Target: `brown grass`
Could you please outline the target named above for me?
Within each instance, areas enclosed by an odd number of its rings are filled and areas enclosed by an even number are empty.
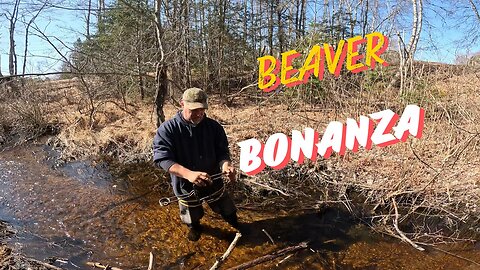
[[[233,159],[238,162],[239,150],[236,143],[249,138],[256,138],[264,142],[272,133],[281,132],[289,135],[293,129],[300,130],[310,127],[322,133],[329,122],[334,120],[345,121],[347,117],[354,118],[389,108],[400,115],[407,104],[417,104],[425,109],[425,128],[421,139],[409,138],[406,142],[383,148],[375,147],[369,151],[362,149],[356,153],[349,152],[344,156],[333,155],[328,161],[320,159],[314,164],[299,165],[291,162],[283,171],[266,170],[253,179],[295,195],[298,204],[302,204],[301,198],[310,197],[309,202],[304,208],[312,208],[326,200],[341,201],[347,206],[353,190],[361,194],[362,201],[371,211],[369,222],[383,227],[382,231],[394,233],[391,225],[394,217],[393,199],[400,205],[400,224],[416,221],[407,235],[418,241],[423,241],[423,232],[437,237],[437,232],[432,232],[428,220],[437,220],[459,234],[463,222],[477,221],[480,214],[480,157],[477,153],[480,145],[479,75],[471,72],[460,75],[451,75],[447,77],[443,73],[414,79],[415,89],[400,98],[396,91],[372,88],[361,91],[327,92],[326,98],[314,105],[303,103],[293,91],[288,94],[279,93],[266,98],[254,90],[235,99],[232,106],[227,106],[216,97],[211,98],[208,116],[222,123],[228,134]],[[91,156],[104,155],[112,156],[123,162],[148,161],[152,157],[151,144],[156,128],[152,105],[140,103],[123,106],[121,101],[105,103],[98,99],[94,118],[89,117],[87,96],[77,88],[79,81],[65,80],[43,84],[41,92],[48,90],[49,105],[45,118],[48,123],[61,123],[61,132],[50,142],[62,149],[62,158],[66,160],[87,158]],[[170,104],[165,104],[166,118],[172,117],[178,109]],[[323,195],[314,200],[309,192]],[[325,185],[336,192],[332,193],[324,191]],[[444,241],[444,237],[435,239]],[[277,202],[274,197],[270,202]]]

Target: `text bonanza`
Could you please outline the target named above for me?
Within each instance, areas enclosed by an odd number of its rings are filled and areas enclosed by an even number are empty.
[[[358,122],[353,119],[348,118],[345,123],[334,121],[329,123],[320,141],[318,132],[310,128],[305,128],[303,133],[293,129],[291,138],[282,133],[276,133],[270,136],[265,144],[253,138],[239,142],[240,150],[240,170],[249,175],[254,175],[260,172],[267,166],[277,170],[285,167],[290,159],[301,164],[305,158],[315,161],[318,156],[328,159],[333,151],[341,155],[345,154],[346,148],[357,153],[359,145],[369,150],[373,144],[382,147],[394,144],[400,141],[405,142],[409,134],[421,139],[424,123],[424,110],[416,105],[408,105],[404,110],[401,117],[389,109],[375,113],[369,114],[369,118],[361,115]]]

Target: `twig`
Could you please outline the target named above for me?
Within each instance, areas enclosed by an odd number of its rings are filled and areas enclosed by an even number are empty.
[[[408,238],[406,236],[399,228],[398,225],[398,220],[399,216],[398,209],[396,203],[395,198],[392,198],[392,201],[395,212],[394,224],[393,224],[397,232],[401,238],[402,239],[411,245],[415,248],[420,251],[425,251],[425,249],[421,247],[412,241]]]
[[[219,268],[228,257],[234,248],[236,244],[242,235],[240,234],[242,233],[236,233],[235,237],[228,248],[222,256],[216,259],[216,261],[212,267],[211,266],[210,270],[214,270],[219,269]]]
[[[455,257],[469,262],[474,264],[478,266],[480,266],[480,263],[467,258],[461,256],[445,250],[432,246],[431,248],[444,253]]]
[[[270,261],[276,258],[284,255],[288,253],[297,251],[303,249],[307,248],[307,242],[303,242],[296,246],[291,246],[275,252],[271,254],[266,255],[253,260],[234,267],[232,268],[227,269],[230,270],[236,270],[247,269],[259,264],[269,261]]]
[[[412,145],[412,143],[410,143],[409,146],[412,152],[417,159],[423,164],[434,171],[438,173],[438,170],[434,168],[429,164],[419,157],[417,153],[415,151]]]
[[[153,252],[150,252],[149,263],[148,269],[146,270],[154,270],[155,264],[156,264],[156,260],[154,255]]]
[[[261,230],[265,233],[272,243],[272,244],[276,244],[275,243],[273,239],[269,233],[264,229]]]
[[[123,270],[123,269],[115,267],[112,267],[108,265],[104,265],[100,263],[94,262],[89,262],[85,263],[89,266],[92,266],[94,268],[106,269],[111,270]]]
[[[24,257],[27,261],[35,263],[43,266],[49,269],[56,270],[63,270],[63,269],[47,263],[31,258]]]
[[[285,258],[278,262],[276,266],[278,266],[294,255],[295,254],[291,254],[285,257]]]
[[[324,241],[323,244],[333,243],[337,242],[337,239],[331,239]]]
[[[238,95],[244,91],[245,89],[258,85],[258,82],[254,82],[256,83],[253,83],[249,85],[245,86],[242,88],[241,89],[239,92],[231,94],[227,96],[229,98],[234,97]]]
[[[279,192],[281,194],[285,196],[290,196],[290,195],[276,188],[274,188],[264,184],[258,183],[252,180],[246,179],[244,181],[264,187],[264,188]]]

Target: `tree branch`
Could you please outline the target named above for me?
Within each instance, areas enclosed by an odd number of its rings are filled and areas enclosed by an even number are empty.
[[[307,242],[303,242],[295,246],[291,246],[275,252],[271,254],[266,255],[253,260],[234,267],[232,268],[227,269],[229,270],[241,270],[250,268],[254,266],[274,259],[289,253],[293,252],[307,248]]]
[[[235,237],[231,243],[228,248],[222,256],[216,260],[215,264],[209,269],[211,270],[215,270],[220,268],[220,267],[223,263],[228,257],[233,250],[236,244],[242,235],[240,234],[242,233],[236,233]]]

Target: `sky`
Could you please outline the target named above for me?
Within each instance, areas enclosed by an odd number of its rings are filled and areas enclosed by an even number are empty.
[[[85,22],[83,12],[51,8],[40,13],[35,22],[40,30],[45,33],[56,47],[65,55],[69,50],[62,43],[71,48],[74,42],[79,38],[83,39],[85,31]],[[31,28],[28,43],[28,47],[26,73],[40,73],[58,71],[61,66],[60,56],[49,43],[39,36],[38,32]],[[4,16],[0,20],[0,44],[1,70],[4,75],[8,74],[9,36],[8,27],[10,26]],[[21,73],[25,45],[25,28],[22,22],[19,21],[15,32],[16,40],[16,49],[19,64],[18,73]],[[28,21],[32,15],[28,15],[26,19]],[[2,10],[2,5],[0,0],[0,10]],[[0,14],[4,12],[0,11]]]
[[[457,2],[454,14],[449,13],[454,10],[447,5],[430,7],[425,9],[424,20],[422,32],[418,50],[415,56],[417,59],[431,61],[453,64],[458,55],[471,55],[480,52],[480,43],[473,41],[471,32],[474,25],[479,26],[480,22],[475,17],[470,5],[466,4],[459,4],[463,1],[457,0]],[[475,24],[470,23],[475,22]]]
[[[456,21],[451,20],[451,16],[447,12],[441,13],[436,13],[426,9],[423,29],[415,58],[421,60],[448,63],[454,63],[457,55],[462,54],[469,54],[480,51],[480,44],[470,44],[466,45],[458,41],[467,33],[461,26],[455,26]],[[76,11],[54,8],[49,8],[48,10],[44,10],[36,20],[37,26],[50,37],[56,37],[69,47],[79,38],[83,39],[85,32],[85,11]],[[58,59],[62,57],[44,40],[34,35],[30,35],[29,42],[26,73],[38,73],[51,72],[60,70],[61,63]],[[2,14],[8,6],[0,0],[0,46],[1,70],[4,75],[8,74],[8,52],[9,48],[8,27],[8,22]],[[25,30],[22,23],[18,22],[18,29],[15,33],[17,42],[16,48],[18,56],[19,68],[18,72],[21,73],[21,69],[23,61],[24,41]],[[69,50],[58,41],[53,38],[51,39],[57,48],[64,54]],[[410,26],[407,18],[405,35],[404,39],[408,42],[408,34]],[[29,32],[36,34],[35,29]],[[32,16],[27,15],[27,20]]]

